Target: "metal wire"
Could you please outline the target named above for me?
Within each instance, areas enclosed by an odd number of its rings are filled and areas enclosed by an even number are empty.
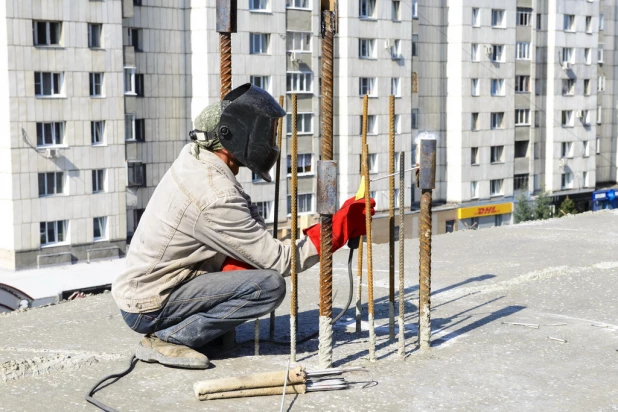
[[[232,52],[231,33],[225,33],[219,33],[220,47],[220,66],[221,88],[220,98],[223,99],[227,93],[231,92],[232,86]]]
[[[399,329],[398,354],[401,358],[405,357],[405,305],[404,296],[405,292],[404,279],[405,274],[404,263],[405,255],[404,251],[405,233],[404,229],[405,217],[405,197],[404,193],[405,183],[405,173],[404,169],[405,161],[405,152],[401,151],[399,158],[399,167],[400,171],[399,180],[399,234],[398,238],[399,246],[399,291],[398,325]]]
[[[295,244],[297,237],[298,221],[297,200],[298,176],[297,165],[298,160],[297,137],[297,96],[295,93],[292,97],[292,113],[291,160],[291,240],[292,247],[291,250],[291,283],[290,316],[290,357],[291,361],[296,362],[296,349],[298,297],[297,256],[297,250]]]
[[[394,308],[395,294],[395,272],[394,268],[395,260],[395,239],[394,234],[395,226],[394,222],[395,218],[394,216],[395,202],[394,196],[395,188],[395,162],[394,158],[395,148],[395,96],[391,95],[389,98],[389,152],[389,202],[389,340],[395,340],[395,334]]]

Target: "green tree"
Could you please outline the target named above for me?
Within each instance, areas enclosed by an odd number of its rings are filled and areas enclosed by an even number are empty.
[[[524,193],[521,193],[517,196],[514,211],[514,215],[515,223],[518,223],[527,221],[534,220],[534,214],[532,208],[529,203]]]
[[[576,209],[574,201],[567,196],[561,204],[559,208],[560,213],[560,217],[568,214],[574,214],[578,213],[578,210]]]
[[[537,196],[534,202],[534,213],[535,219],[543,220],[551,218],[551,199],[548,193],[543,189]]]

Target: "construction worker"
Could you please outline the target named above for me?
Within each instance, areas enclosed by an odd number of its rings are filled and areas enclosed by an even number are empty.
[[[223,100],[204,109],[194,122],[195,129],[190,134],[193,142],[186,145],[159,183],[150,200],[133,237],[126,258],[126,270],[115,279],[112,286],[112,294],[127,325],[135,331],[145,335],[137,347],[136,356],[139,360],[179,367],[201,369],[209,367],[209,358],[196,350],[247,320],[254,319],[271,312],[281,304],[286,290],[284,276],[289,276],[291,265],[291,248],[296,246],[299,271],[304,271],[319,261],[320,228],[317,224],[305,230],[305,236],[294,242],[276,240],[269,232],[257,209],[236,179],[240,167],[245,166],[268,182],[272,180],[269,173],[280,153],[275,141],[277,121],[286,114],[269,93],[248,83],[231,91]],[[333,251],[344,245],[348,240],[365,234],[364,202],[349,199],[333,217]]]

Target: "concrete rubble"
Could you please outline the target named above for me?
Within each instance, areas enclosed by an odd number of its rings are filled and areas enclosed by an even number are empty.
[[[355,334],[353,307],[335,328],[334,366],[366,366],[371,375],[356,373],[345,378],[364,383],[372,378],[378,383],[365,389],[361,383],[349,390],[287,396],[284,410],[305,411],[618,411],[618,213],[609,211],[477,231],[464,231],[433,237],[432,349],[426,354],[416,350],[418,273],[418,239],[406,241],[406,330],[408,357],[404,362],[397,357],[397,341],[388,342],[388,245],[374,245],[373,255],[376,283],[377,363],[368,362],[368,333]],[[97,410],[84,401],[84,395],[97,380],[125,368],[139,336],[125,326],[110,294],[102,294],[43,308],[0,316],[0,411],[68,411]],[[205,371],[188,371],[139,362],[133,372],[95,396],[120,411],[176,410],[225,411],[279,411],[281,396],[198,402],[191,389],[194,382],[211,378],[286,369],[289,347],[262,343],[260,357],[254,357],[252,342],[223,353],[214,348],[205,350],[215,367]],[[299,275],[299,339],[314,332],[318,326],[318,268]],[[348,291],[346,249],[334,255],[335,312],[345,303]],[[309,369],[317,368],[317,338],[298,346],[298,360]],[[289,301],[285,301],[277,314],[276,339],[284,341],[289,338]],[[252,340],[252,322],[239,327],[238,341]],[[268,319],[261,320],[263,339],[268,336]]]

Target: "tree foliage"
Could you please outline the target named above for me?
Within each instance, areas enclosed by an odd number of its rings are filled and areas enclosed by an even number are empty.
[[[575,206],[575,205],[574,201],[567,196],[563,201],[561,204],[559,208],[560,214],[561,216],[571,214],[575,214],[579,212]]]
[[[533,220],[535,218],[533,210],[529,203],[527,197],[523,194],[525,193],[521,193],[517,196],[514,211],[514,215],[515,223],[518,223]]]
[[[548,219],[552,217],[551,204],[551,199],[548,193],[544,190],[537,195],[537,197],[534,202],[534,215],[535,219],[539,220],[543,220]]]

